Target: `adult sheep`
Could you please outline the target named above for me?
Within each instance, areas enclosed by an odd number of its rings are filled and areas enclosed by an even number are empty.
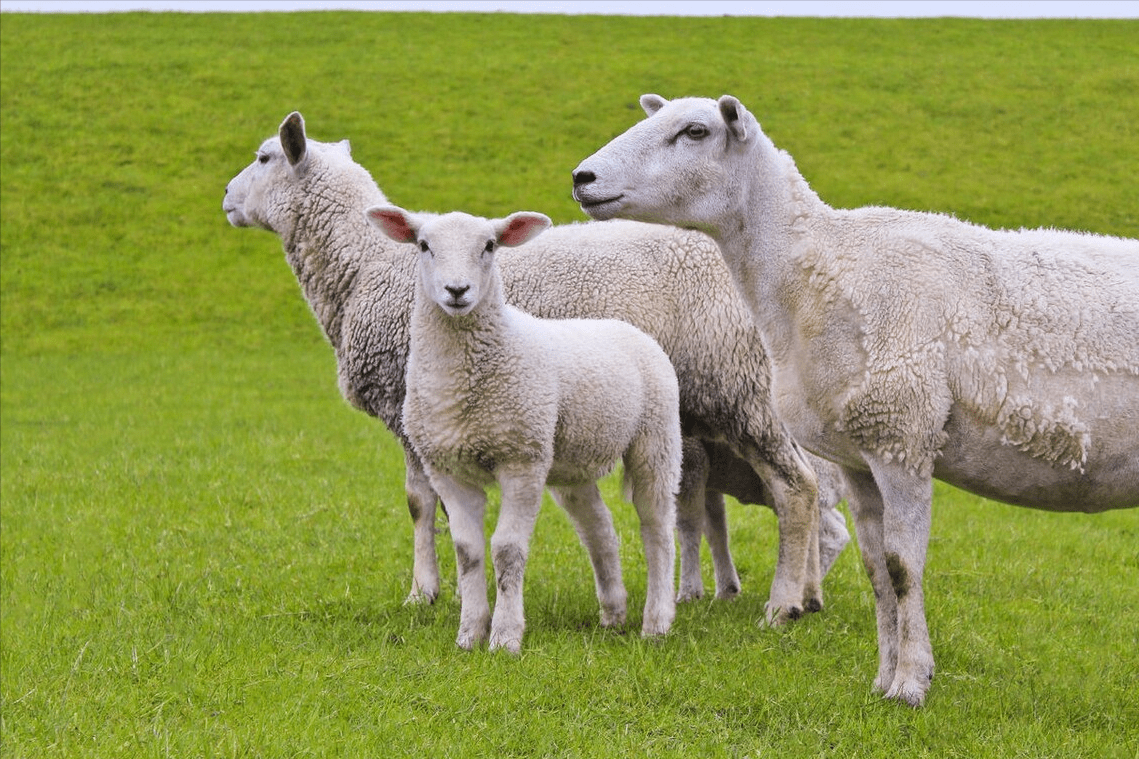
[[[666,634],[676,613],[673,588],[675,496],[680,484],[682,457],[677,379],[669,357],[652,338],[622,320],[539,319],[507,304],[495,256],[500,246],[518,247],[551,225],[547,216],[522,211],[494,221],[459,212],[436,216],[412,213],[388,204],[367,209],[367,218],[393,240],[417,245],[418,274],[410,328],[411,339],[403,417],[404,430],[447,508],[459,572],[461,620],[457,643],[466,649],[489,636],[490,648],[519,652],[524,629],[522,584],[529,544],[546,486],[571,517],[592,558],[603,626],[624,625],[626,611],[617,536],[596,482],[621,460],[640,522],[648,576],[642,635]],[[490,545],[498,594],[491,619],[484,572],[486,488],[495,482],[501,490],[501,507]]]
[[[682,545],[699,547],[700,534],[687,532],[705,523],[714,559],[717,597],[738,593],[739,579],[728,550],[723,494],[773,507],[779,518],[779,552],[768,607],[774,620],[787,619],[821,604],[820,583],[828,563],[819,568],[813,556],[820,538],[822,561],[831,561],[849,539],[841,514],[834,508],[841,494],[827,489],[818,503],[821,535],[815,533],[815,479],[805,458],[771,410],[768,365],[746,307],[734,289],[715,245],[704,235],[629,222],[558,225],[522,248],[502,250],[499,262],[508,300],[535,315],[552,318],[622,318],[652,335],[671,357],[680,379],[682,423],[689,439],[726,446],[732,455],[717,452],[716,459],[729,464],[733,455],[753,470],[759,480],[721,477],[725,489],[705,489],[700,478],[687,477],[678,501]],[[405,451],[407,501],[415,530],[413,576],[409,600],[433,600],[440,591],[435,542],[436,497],[399,421],[404,398],[409,316],[414,292],[414,261],[404,245],[391,242],[364,219],[364,209],[388,201],[369,173],[352,159],[347,142],[327,143],[307,139],[302,115],[293,112],[257,150],[255,160],[228,183],[222,207],[235,227],[260,227],[277,233],[306,299],[336,354],[340,391],[353,406],[380,419],[400,439]],[[703,592],[694,550],[682,550],[680,596],[687,599]],[[807,457],[821,473],[832,465]],[[698,446],[684,446],[692,456],[702,456]]]
[[[931,518],[932,477],[1003,502],[1049,510],[1093,512],[1137,506],[1139,496],[1139,241],[1052,230],[995,231],[942,215],[885,208],[833,210],[812,191],[790,158],[765,136],[754,117],[734,97],[666,99],[648,94],[640,99],[648,117],[583,161],[573,173],[574,196],[594,219],[622,217],[703,230],[714,238],[761,328],[773,369],[773,393],[779,413],[801,445],[841,465],[865,565],[876,595],[880,663],[875,685],[890,697],[918,706],[927,694],[934,666],[924,609],[922,582]]]

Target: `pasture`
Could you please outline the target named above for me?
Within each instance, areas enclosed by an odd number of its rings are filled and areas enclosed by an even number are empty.
[[[938,669],[926,707],[914,712],[868,692],[877,665],[872,592],[852,543],[824,582],[826,609],[781,629],[757,628],[775,560],[775,519],[769,510],[730,504],[732,543],[744,590],[736,601],[685,604],[665,640],[639,638],[644,570],[634,511],[608,479],[630,595],[628,631],[601,631],[588,561],[566,517],[549,501],[537,524],[526,580],[527,631],[520,657],[457,650],[454,555],[441,520],[442,597],[431,607],[403,606],[411,571],[411,527],[403,497],[401,451],[392,435],[339,398],[333,358],[271,233],[229,227],[220,208],[224,186],[292,109],[301,110],[314,139],[346,140],[392,201],[407,208],[498,215],[529,208],[564,223],[585,218],[570,197],[570,170],[641,116],[638,95],[739,95],[828,203],[946,211],[989,226],[1052,226],[1139,237],[1139,22],[641,18],[326,12],[287,14],[0,15],[0,743],[5,757],[690,756],[1137,757],[1139,749],[1139,511],[1067,516],[1012,508],[939,485],[924,590]]]

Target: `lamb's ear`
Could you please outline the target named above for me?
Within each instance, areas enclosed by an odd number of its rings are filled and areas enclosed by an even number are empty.
[[[386,206],[374,206],[367,209],[365,214],[369,221],[386,235],[395,241],[408,243],[416,241],[419,224],[412,214],[398,207],[390,205]]]
[[[303,118],[299,112],[294,111],[282,123],[279,130],[281,144],[290,165],[295,166],[304,158],[307,148],[307,141]]]
[[[511,247],[521,245],[528,241],[552,225],[551,220],[545,215],[534,212],[516,212],[503,219],[495,220],[493,224],[500,245]]]
[[[746,141],[748,136],[746,122],[747,111],[737,98],[729,95],[722,95],[718,101],[719,111],[733,137],[740,142]]]
[[[647,116],[652,116],[667,104],[667,100],[660,96],[655,94],[645,94],[640,97],[640,104]]]

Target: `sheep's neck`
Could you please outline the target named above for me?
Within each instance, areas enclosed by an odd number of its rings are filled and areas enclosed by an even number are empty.
[[[418,284],[411,331],[412,340],[419,350],[430,351],[443,361],[439,365],[452,367],[454,377],[463,377],[463,383],[472,387],[477,386],[484,370],[500,362],[502,337],[510,328],[501,282],[496,277],[475,309],[463,316],[447,315],[426,293]]]
[[[738,186],[732,194],[736,203],[711,233],[760,328],[766,348],[775,362],[786,356],[792,348],[792,325],[796,317],[783,289],[789,278],[797,276],[800,263],[795,258],[812,220],[824,214],[827,208],[798,171],[792,159],[764,137],[753,148],[751,162],[745,162],[737,178]]]
[[[316,318],[330,343],[335,347],[340,348],[345,303],[349,300],[347,296],[355,287],[363,263],[364,247],[360,242],[376,236],[363,215],[369,205],[384,203],[386,199],[377,187],[373,193],[351,192],[346,189],[331,192],[329,183],[323,183],[319,187],[302,195],[294,216],[297,220],[291,232],[284,240],[287,259]]]

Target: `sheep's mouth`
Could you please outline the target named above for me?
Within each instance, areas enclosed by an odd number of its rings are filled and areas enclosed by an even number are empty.
[[[579,205],[586,214],[595,219],[605,219],[612,218],[621,207],[624,195],[623,194],[612,197],[594,200],[591,200],[580,197],[578,199]]]

